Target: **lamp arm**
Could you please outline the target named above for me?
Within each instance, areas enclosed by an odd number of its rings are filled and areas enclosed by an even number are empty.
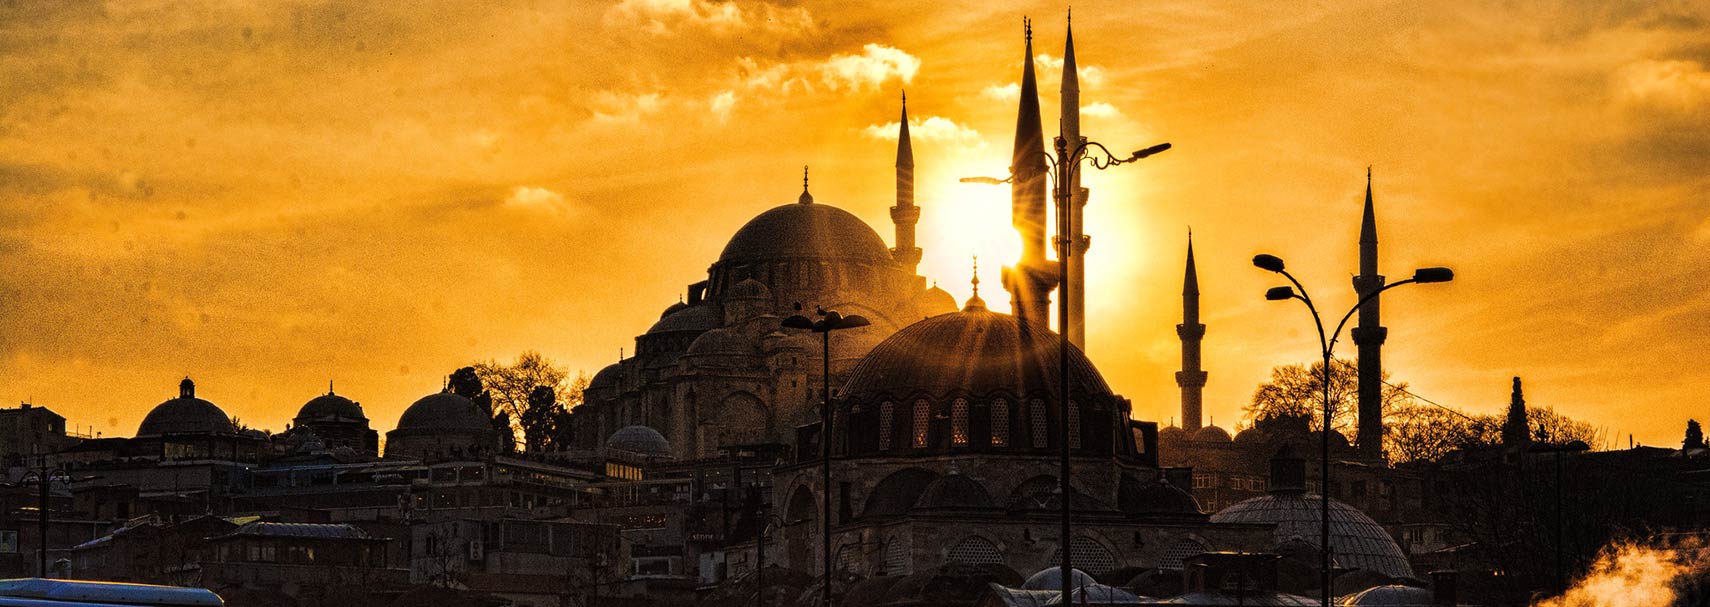
[[[1321,350],[1327,357],[1333,346],[1333,342],[1326,339],[1324,328],[1320,315],[1303,285],[1291,274],[1285,270],[1279,270],[1278,273],[1284,276],[1294,285],[1297,293],[1296,298],[1302,301],[1308,308],[1314,320],[1320,338]]]
[[[1343,316],[1329,342],[1329,348],[1333,348],[1346,324],[1361,307],[1370,300],[1374,299],[1381,293],[1390,289],[1416,282],[1416,279],[1410,278],[1388,284],[1364,296]]]

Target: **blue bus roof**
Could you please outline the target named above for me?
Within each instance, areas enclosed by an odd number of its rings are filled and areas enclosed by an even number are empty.
[[[0,607],[25,606],[81,607],[86,605],[95,606],[222,607],[225,603],[215,592],[202,588],[198,588],[122,583],[34,578],[0,580]]]

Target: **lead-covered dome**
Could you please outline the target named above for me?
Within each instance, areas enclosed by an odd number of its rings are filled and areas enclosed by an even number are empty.
[[[419,430],[442,431],[446,430],[487,431],[492,429],[491,422],[470,399],[450,392],[440,392],[423,397],[407,408],[400,418],[397,426],[397,430]]]
[[[719,263],[768,261],[791,259],[832,259],[892,263],[890,251],[877,233],[863,221],[848,212],[833,206],[811,203],[811,199],[803,198],[808,202],[779,206],[764,212],[753,218],[733,235],[720,255]]]
[[[1333,499],[1329,501],[1331,534],[1330,539],[1335,560],[1340,567],[1372,570],[1394,577],[1412,577],[1413,573],[1405,553],[1383,527],[1359,510]],[[1322,501],[1320,497],[1296,491],[1275,491],[1270,495],[1252,498],[1232,505],[1211,516],[1212,523],[1246,523],[1275,524],[1275,545],[1300,540],[1315,546],[1320,546]]]
[[[163,402],[153,408],[142,421],[137,432],[138,437],[176,434],[236,435],[236,429],[229,418],[219,407],[208,401],[195,397],[194,384],[188,377],[180,383],[180,396]]]
[[[319,396],[305,403],[299,410],[295,419],[304,421],[334,418],[344,418],[353,420],[366,419],[359,403],[329,391],[327,394]]]
[[[880,343],[857,366],[846,383],[844,398],[852,402],[878,402],[882,400],[929,397],[1008,395],[1017,398],[1033,395],[1050,396],[1059,393],[1059,339],[1054,332],[1011,315],[992,312],[981,308],[970,308],[962,311],[939,315],[912,324]],[[1070,346],[1071,393],[1080,398],[1107,398],[1113,396],[1105,381],[1081,350]]]
[[[606,446],[608,450],[616,450],[637,455],[653,457],[665,457],[670,455],[669,441],[660,433],[651,427],[640,425],[633,425],[621,428],[615,432],[607,439]]]

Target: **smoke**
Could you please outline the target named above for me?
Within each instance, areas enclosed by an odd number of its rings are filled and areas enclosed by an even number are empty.
[[[1700,538],[1685,541],[1651,545],[1627,542],[1606,546],[1589,571],[1564,594],[1535,603],[1533,607],[1611,607],[1632,606],[1685,607],[1703,605],[1710,599],[1710,548]]]

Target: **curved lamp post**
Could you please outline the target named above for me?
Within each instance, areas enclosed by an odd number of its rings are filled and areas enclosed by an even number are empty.
[[[1317,328],[1323,361],[1322,374],[1323,382],[1323,411],[1321,457],[1321,589],[1323,605],[1331,605],[1331,558],[1329,511],[1329,483],[1330,475],[1329,460],[1332,407],[1330,395],[1330,378],[1333,350],[1347,322],[1363,304],[1375,298],[1384,291],[1411,283],[1427,284],[1452,281],[1454,275],[1452,269],[1440,267],[1421,268],[1415,271],[1412,277],[1386,285],[1361,297],[1327,336],[1319,312],[1299,281],[1286,271],[1283,260],[1273,255],[1259,254],[1252,259],[1255,267],[1280,274],[1289,280],[1294,286],[1277,286],[1266,291],[1265,298],[1270,301],[1298,299],[1308,307]]]
[[[1055,243],[1058,257],[1059,351],[1060,414],[1059,419],[1060,465],[1059,493],[1061,524],[1061,558],[1060,569],[1061,605],[1069,605],[1071,601],[1070,581],[1072,577],[1071,493],[1070,406],[1069,322],[1070,308],[1067,295],[1070,287],[1069,259],[1072,249],[1069,231],[1071,200],[1070,183],[1084,162],[1099,170],[1138,161],[1170,149],[1171,143],[1162,143],[1138,150],[1124,158],[1118,158],[1101,143],[1088,141],[1079,143],[1071,150],[1067,140],[1059,136],[1054,139],[1055,154],[1041,152],[1054,177],[1053,190],[1057,213],[1057,233]],[[1009,178],[967,177],[959,180],[964,183],[1001,184],[1013,181],[1013,172]]]
[[[775,514],[766,514],[763,518],[763,522],[756,538],[757,546],[757,566],[755,571],[756,581],[756,607],[766,607],[764,594],[765,590],[764,574],[765,560],[765,542],[767,538],[767,530],[772,528],[774,521],[781,530],[785,522]]]
[[[38,577],[48,577],[48,561],[49,501],[51,484],[56,481],[64,483],[72,482],[65,469],[47,466],[44,456],[38,468],[27,471],[20,478],[20,483],[35,483],[39,485],[38,507],[39,521],[39,562]]]
[[[823,606],[831,607],[832,553],[830,534],[831,524],[831,469],[830,465],[832,416],[829,399],[829,341],[831,332],[868,326],[871,322],[859,315],[844,316],[837,312],[818,309],[817,313],[821,318],[815,321],[799,314],[790,316],[782,321],[781,326],[785,328],[810,330],[822,334],[822,400],[820,409],[822,421],[821,434],[823,500],[822,511],[822,553],[824,581]]]

